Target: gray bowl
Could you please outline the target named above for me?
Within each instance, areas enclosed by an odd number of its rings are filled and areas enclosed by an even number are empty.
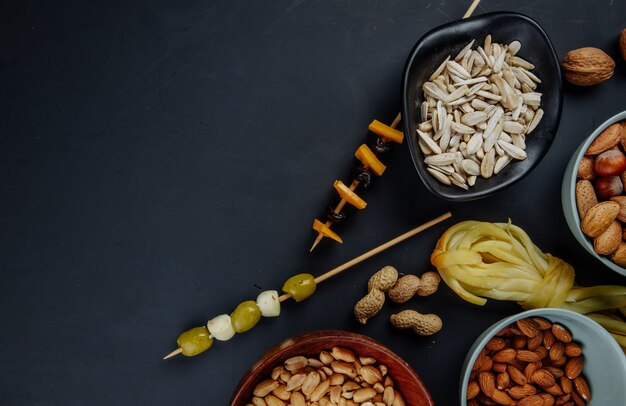
[[[468,352],[462,368],[462,373],[460,381],[460,406],[466,406],[467,387],[471,370],[481,350],[486,344],[498,331],[520,319],[535,316],[544,317],[552,322],[561,324],[570,330],[575,341],[582,345],[585,358],[583,373],[589,384],[592,396],[589,406],[609,406],[626,405],[626,358],[621,348],[608,332],[597,323],[583,315],[567,310],[551,308],[545,308],[526,311],[506,318],[489,327],[474,343]]]
[[[610,269],[626,277],[626,269],[614,263],[607,257],[598,255],[593,248],[593,241],[583,233],[580,227],[581,221],[577,210],[575,194],[575,187],[579,163],[588,147],[602,131],[612,124],[626,119],[626,110],[607,120],[596,129],[589,137],[585,139],[573,154],[568,164],[563,178],[561,194],[563,212],[569,228],[576,239],[583,247],[587,251]]]

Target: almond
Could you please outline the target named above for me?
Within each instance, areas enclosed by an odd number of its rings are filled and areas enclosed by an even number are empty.
[[[564,374],[564,372],[560,369],[556,367],[550,366],[546,366],[545,369],[546,369],[556,378],[561,378]]]
[[[492,358],[494,362],[504,363],[508,363],[515,359],[517,353],[515,349],[510,348],[506,348],[506,349],[501,350],[493,354]]]
[[[611,260],[614,262],[618,265],[624,267],[626,267],[626,243],[622,242],[621,242],[618,248],[615,252],[611,257]]]
[[[561,406],[565,404],[571,399],[571,395],[569,394],[565,394],[563,395],[558,397],[555,401],[555,406]]]
[[[568,394],[572,392],[572,381],[568,378],[564,376],[562,376],[559,381],[560,383],[561,388],[565,394]]]
[[[592,180],[596,177],[596,173],[594,167],[594,160],[589,157],[583,157],[579,165],[577,175],[578,179],[588,180]]]
[[[545,332],[544,330],[544,335],[543,342],[544,346],[548,349],[552,348],[551,347],[555,342],[555,338],[551,330],[546,330]]]
[[[611,201],[614,201],[620,204],[620,210],[618,214],[617,218],[619,221],[626,222],[626,196],[615,196],[610,198]]]
[[[541,331],[534,337],[530,338],[528,338],[527,342],[527,346],[529,350],[533,351],[535,350],[542,344],[543,340],[543,331],[539,330]]]
[[[578,357],[583,354],[583,350],[580,346],[580,344],[574,343],[569,343],[565,344],[565,354],[569,357]]]
[[[507,366],[507,371],[510,377],[510,379],[519,385],[523,385],[527,384],[527,380],[525,376],[520,370],[515,367],[511,365]]]
[[[572,334],[563,326],[556,323],[552,325],[552,332],[556,339],[565,343],[568,343],[572,341]]]
[[[584,358],[581,356],[572,358],[566,363],[564,368],[565,376],[570,379],[574,379],[580,375],[584,366]]]
[[[516,357],[519,361],[526,362],[533,362],[538,361],[542,358],[536,353],[532,351],[526,350],[519,350]]]
[[[522,385],[511,387],[509,390],[509,395],[515,399],[521,399],[526,397],[531,396],[536,394],[536,389],[534,386],[527,384],[523,385]]]
[[[518,328],[525,336],[530,338],[534,337],[538,335],[540,331],[539,325],[533,320],[528,318],[517,320],[516,324]]]
[[[492,400],[501,405],[512,405],[515,403],[514,402],[506,393],[499,390],[495,389],[491,397]]]
[[[592,183],[588,180],[581,180],[576,183],[575,191],[576,201],[578,212],[580,219],[583,219],[588,211],[593,207],[598,204],[597,197]]]
[[[565,343],[558,341],[560,342],[556,342],[550,349],[549,352],[549,356],[551,360],[556,360],[564,356],[565,350]]]
[[[481,372],[478,377],[478,381],[480,388],[487,396],[491,397],[493,393],[496,388],[495,382],[495,378],[493,374],[489,372]]]
[[[550,330],[552,325],[552,323],[546,319],[545,319],[541,317],[532,317],[532,320],[539,326],[540,330]]]
[[[622,228],[621,224],[617,221],[613,221],[605,231],[598,236],[594,238],[594,248],[595,252],[601,255],[610,255],[614,253],[619,247],[622,241]]]
[[[544,406],[545,403],[542,397],[538,395],[534,395],[525,398],[518,401],[517,406]]]
[[[478,395],[480,391],[480,387],[478,383],[474,380],[474,381],[469,382],[467,389],[467,393],[466,397],[468,400],[473,398],[477,396]]]
[[[504,349],[506,345],[505,340],[499,337],[492,337],[487,343],[485,347],[486,348],[493,351],[498,351]]]
[[[574,85],[583,86],[589,86],[596,85],[605,81],[612,77],[615,67],[615,63],[613,59],[600,49],[591,47],[586,47],[567,52],[561,65],[563,69],[563,74],[566,80]]]
[[[501,373],[506,371],[507,367],[507,364],[503,363],[493,363],[492,370],[495,372]]]
[[[581,398],[588,402],[591,400],[591,395],[589,387],[586,381],[582,376],[579,376],[575,378],[573,383],[577,393],[579,394]]]
[[[543,388],[545,392],[546,392],[554,396],[561,396],[564,394],[560,386],[556,384],[551,386],[545,387]]]
[[[581,226],[582,231],[587,235],[591,237],[597,237],[608,228],[615,219],[619,213],[620,207],[618,203],[610,201],[605,201],[594,206],[588,210],[582,221]],[[554,325],[553,327],[553,334],[554,332]]]
[[[509,376],[507,372],[500,372],[496,377],[496,385],[497,389],[502,390],[506,389],[509,385],[510,384],[510,380]]]
[[[554,397],[551,395],[547,393],[542,393],[538,395],[541,396],[544,401],[544,406],[550,406],[554,404],[555,402]]]
[[[603,132],[599,134],[596,138],[590,145],[585,153],[586,156],[593,155],[597,155],[616,146],[621,140],[623,130],[622,126],[618,122],[606,128]]]
[[[531,379],[532,382],[543,388],[554,386],[556,383],[554,376],[548,371],[544,369],[539,369],[532,374]]]

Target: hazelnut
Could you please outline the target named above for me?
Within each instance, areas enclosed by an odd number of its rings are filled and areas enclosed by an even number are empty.
[[[608,55],[600,49],[591,47],[586,47],[570,51],[566,55],[561,65],[565,79],[572,84],[580,86],[592,86],[603,82],[609,79],[613,74],[615,66],[614,60]]]
[[[617,150],[610,150],[604,152],[597,157],[594,164],[595,172],[600,176],[616,176],[622,174],[626,169],[626,157],[621,151]]]
[[[601,177],[597,179],[594,183],[594,188],[598,197],[601,198],[608,198],[620,195],[623,191],[623,184],[619,176],[611,176],[607,177]]]

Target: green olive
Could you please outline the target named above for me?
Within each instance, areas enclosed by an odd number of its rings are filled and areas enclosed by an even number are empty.
[[[296,302],[300,302],[308,298],[315,292],[316,288],[316,283],[314,279],[313,275],[305,273],[293,276],[286,281],[282,288],[283,292],[289,294]]]
[[[259,321],[261,317],[261,312],[257,305],[254,301],[251,300],[240,303],[230,316],[232,325],[234,329],[237,333],[243,333],[253,328]]]
[[[186,356],[194,356],[208,350],[212,345],[214,340],[210,337],[210,333],[206,327],[196,327],[184,332],[178,337],[177,342],[178,346],[182,349],[182,354]]]

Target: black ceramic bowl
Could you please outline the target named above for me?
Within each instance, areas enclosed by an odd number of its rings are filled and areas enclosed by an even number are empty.
[[[472,200],[488,196],[520,180],[536,166],[550,147],[559,125],[562,103],[562,80],[558,58],[550,41],[543,29],[533,20],[523,15],[510,12],[495,12],[449,23],[438,27],[425,34],[417,43],[409,55],[403,74],[403,102],[402,111],[404,132],[413,162],[420,177],[428,189],[437,196],[453,201]],[[543,94],[541,107],[544,111],[544,117],[536,128],[526,139],[526,160],[512,162],[499,173],[488,179],[478,178],[475,185],[468,190],[441,184],[429,174],[423,161],[424,157],[418,145],[417,129],[420,116],[420,104],[424,101],[422,85],[448,55],[454,56],[473,39],[477,40],[475,46],[480,45],[490,33],[494,43],[508,44],[517,39],[522,45],[518,55],[536,65],[533,71],[542,81],[537,90]]]

